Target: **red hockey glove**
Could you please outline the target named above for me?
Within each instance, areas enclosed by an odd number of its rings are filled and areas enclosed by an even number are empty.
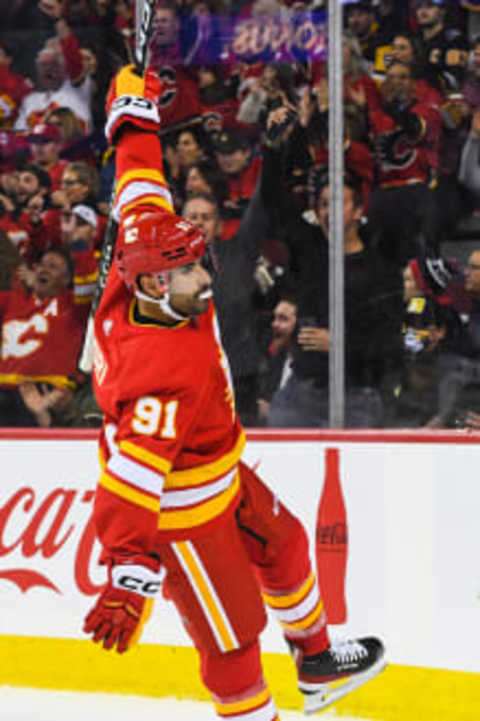
[[[129,65],[122,69],[113,80],[108,91],[106,105],[107,118],[105,133],[109,144],[114,144],[118,131],[126,124],[131,124],[143,130],[154,132],[158,130],[160,119],[158,111],[158,101],[161,91],[161,84],[156,72],[150,69],[146,70],[142,77],[136,74],[134,65]]]
[[[159,561],[150,557],[136,556],[124,561],[112,562],[109,568],[109,579],[97,602],[85,619],[83,630],[88,634],[93,634],[93,642],[102,642],[105,649],[109,650],[116,646],[117,653],[122,653],[132,647],[139,639],[144,626],[150,616],[155,596],[160,592],[166,569],[161,568]]]

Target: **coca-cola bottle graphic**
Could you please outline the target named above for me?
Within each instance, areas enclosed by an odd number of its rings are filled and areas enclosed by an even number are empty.
[[[340,624],[345,622],[347,618],[347,611],[345,597],[345,581],[348,547],[348,539],[346,511],[341,485],[339,467],[339,451],[335,448],[327,448],[325,452],[325,472],[324,483],[317,513],[316,536],[316,550],[317,570],[321,594],[324,601],[326,617],[329,624]]]

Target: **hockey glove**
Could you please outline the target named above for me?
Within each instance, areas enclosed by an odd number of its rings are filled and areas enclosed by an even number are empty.
[[[83,629],[86,634],[93,634],[92,640],[97,643],[102,642],[105,649],[109,650],[115,647],[118,653],[123,653],[137,642],[151,613],[155,596],[160,592],[165,573],[158,560],[145,556],[135,556],[125,560],[111,562],[109,568],[109,579],[96,604],[86,617]]]
[[[129,124],[142,130],[157,132],[160,120],[158,110],[158,102],[161,92],[161,84],[157,74],[152,69],[147,69],[142,77],[135,72],[135,65],[130,65],[123,68],[112,81],[108,92],[106,104],[107,119],[105,133],[109,144],[113,145],[120,129]]]

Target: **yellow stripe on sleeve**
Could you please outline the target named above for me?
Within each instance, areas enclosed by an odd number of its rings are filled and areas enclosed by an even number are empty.
[[[187,510],[175,511],[163,510],[159,517],[158,529],[162,530],[175,530],[196,527],[213,519],[221,514],[230,505],[238,491],[240,486],[239,477],[237,473],[234,483],[223,492],[216,497]]]
[[[194,467],[186,470],[174,471],[170,472],[165,483],[165,488],[175,488],[187,487],[197,485],[222,475],[231,470],[238,461],[242,454],[245,444],[245,436],[242,431],[233,449],[219,459],[211,463],[201,466]]]
[[[119,496],[132,503],[143,507],[155,513],[159,513],[160,507],[160,499],[149,496],[124,484],[106,473],[103,473],[100,478],[98,483],[105,488],[114,494]]]
[[[158,455],[129,441],[120,441],[119,446],[120,450],[136,459],[141,461],[159,471],[165,475],[168,473],[171,467],[171,463]]]
[[[160,207],[170,212],[173,212],[173,208],[171,204],[164,197],[160,195],[151,195],[145,196],[139,195],[138,198],[125,205],[124,204],[121,208],[122,215],[128,213],[134,209],[139,205],[155,205]]]
[[[315,577],[313,571],[302,585],[299,590],[293,593],[286,595],[275,596],[264,593],[262,595],[265,602],[272,608],[279,608],[277,609],[287,608],[294,605],[305,598],[312,588],[315,581]]]
[[[121,178],[117,181],[116,193],[120,192],[126,184],[132,180],[141,181],[150,180],[161,184],[168,188],[164,175],[155,169],[149,168],[136,168],[122,174]]]

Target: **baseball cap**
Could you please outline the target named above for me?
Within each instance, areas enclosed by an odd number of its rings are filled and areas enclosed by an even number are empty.
[[[43,123],[39,123],[34,126],[28,136],[29,141],[32,143],[42,143],[54,141],[58,141],[62,138],[59,130],[56,126]]]
[[[214,142],[214,150],[218,153],[228,154],[240,150],[244,150],[250,148],[250,143],[247,137],[238,131],[231,129],[222,131],[217,137]]]
[[[90,207],[83,204],[79,204],[72,207],[72,213],[96,229],[98,224],[96,212]]]

